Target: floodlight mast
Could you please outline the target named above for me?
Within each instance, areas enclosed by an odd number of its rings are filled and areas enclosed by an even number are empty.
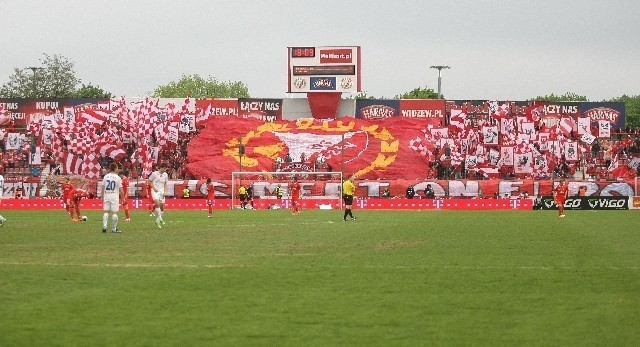
[[[442,65],[434,65],[429,67],[432,69],[437,69],[438,71],[438,99],[442,99],[441,84],[441,70],[445,69],[449,69],[451,68],[450,66]]]

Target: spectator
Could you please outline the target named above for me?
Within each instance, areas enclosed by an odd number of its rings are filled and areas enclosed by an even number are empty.
[[[409,185],[406,191],[406,198],[409,199],[413,199],[413,198],[415,195],[415,191],[413,185]]]
[[[427,184],[426,188],[424,190],[425,197],[428,199],[434,199],[435,197],[435,193],[433,189],[432,188],[431,184]]]

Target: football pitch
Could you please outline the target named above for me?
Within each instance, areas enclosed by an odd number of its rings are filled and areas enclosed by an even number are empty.
[[[131,222],[121,223],[122,234],[101,233],[101,211],[85,211],[89,222],[72,223],[64,211],[0,211],[9,220],[0,230],[0,345],[41,346],[74,345],[323,345],[637,345],[640,339],[640,211],[567,211],[567,218],[559,219],[556,211],[354,211],[357,221],[341,222],[342,211],[303,211],[298,217],[285,210],[215,211],[213,219],[206,218],[206,211],[166,211],[166,225],[159,231],[147,213],[134,212]]]

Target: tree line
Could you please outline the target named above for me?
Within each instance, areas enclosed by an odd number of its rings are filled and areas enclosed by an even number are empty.
[[[85,84],[76,76],[75,63],[62,55],[54,55],[44,54],[40,61],[42,66],[32,67],[14,68],[14,72],[8,77],[8,81],[0,87],[0,97],[5,98],[113,98],[115,95],[90,82]],[[196,74],[184,74],[176,81],[172,81],[164,85],[157,86],[149,96],[163,98],[181,98],[189,96],[195,98],[246,98],[250,97],[248,86],[240,81],[220,81],[213,77],[209,76],[205,78]],[[625,95],[601,101],[625,102],[627,121],[627,127],[640,127],[640,95]],[[438,94],[432,88],[424,87],[417,87],[410,91],[396,95],[394,99],[438,99]],[[532,98],[529,100],[554,102],[569,101],[588,101],[588,97],[570,92],[559,95],[551,94]],[[350,98],[361,99],[375,99],[376,97],[369,95],[365,90]]]

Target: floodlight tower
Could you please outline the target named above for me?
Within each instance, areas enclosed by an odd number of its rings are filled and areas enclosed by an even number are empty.
[[[444,69],[448,69],[452,68],[450,66],[440,65],[433,65],[435,66],[430,66],[431,69],[437,69],[438,71],[438,98],[441,99],[442,99],[441,87],[441,70]]]

